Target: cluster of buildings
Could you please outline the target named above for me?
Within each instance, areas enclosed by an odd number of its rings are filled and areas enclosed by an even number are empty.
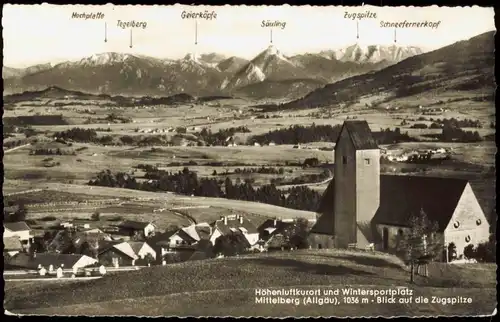
[[[148,133],[152,134],[165,133],[171,133],[175,132],[175,129],[172,127],[170,127],[165,129],[159,128],[148,128],[138,129],[137,133]]]
[[[398,154],[393,151],[390,153],[386,151],[384,155],[387,160],[393,162],[406,162],[417,161],[422,159],[431,160],[440,160],[448,158],[450,155],[450,151],[444,148],[437,148],[434,149],[415,150],[404,152]]]
[[[150,222],[124,221],[112,227],[105,228],[93,227],[88,224],[79,224],[75,222],[64,222],[52,233],[46,232],[44,236],[35,236],[31,228],[24,222],[4,223],[4,262],[6,269],[37,269],[41,266],[58,268],[62,266],[69,270],[100,266],[115,267],[145,266],[209,258],[215,255],[206,251],[212,249],[219,237],[230,235],[240,235],[245,251],[263,251],[288,248],[285,234],[294,224],[294,220],[269,219],[258,227],[242,215],[223,216],[212,223],[197,223],[174,230],[160,231],[156,225]],[[43,245],[42,252],[39,245]]]

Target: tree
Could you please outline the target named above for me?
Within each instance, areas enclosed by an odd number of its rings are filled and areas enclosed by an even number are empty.
[[[241,234],[229,233],[231,234],[224,235],[217,238],[215,243],[213,249],[214,254],[222,254],[225,256],[232,256],[243,253],[247,247],[247,243],[244,236]]]
[[[466,259],[472,259],[476,257],[476,251],[474,245],[470,244],[464,248],[464,252],[463,253]]]
[[[450,262],[456,259],[457,255],[456,249],[456,245],[452,242],[447,246],[447,261]]]
[[[99,221],[100,217],[100,213],[97,211],[95,212],[91,215],[91,220],[95,221]]]
[[[299,218],[295,220],[292,227],[286,231],[285,236],[288,242],[291,247],[301,249],[305,249],[309,247],[308,238],[307,240],[309,228],[308,230],[309,225],[308,220],[304,218]]]
[[[414,282],[415,267],[419,268],[423,264],[426,271],[428,261],[435,259],[441,254],[442,245],[441,246],[437,237],[438,227],[437,222],[430,221],[422,208],[418,214],[411,215],[407,232],[403,234],[398,235],[396,241],[396,253],[405,263],[410,266],[410,283]]]
[[[482,243],[477,246],[476,251],[476,258],[478,261],[485,262],[492,262],[492,263],[496,262],[496,240],[493,234],[491,234],[489,239],[488,242]]]

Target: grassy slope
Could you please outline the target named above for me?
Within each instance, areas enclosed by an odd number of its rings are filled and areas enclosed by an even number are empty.
[[[469,296],[473,298],[472,304],[463,305],[413,304],[381,304],[372,303],[360,305],[348,304],[332,305],[278,305],[256,304],[254,289],[259,288],[299,287],[309,289],[332,289],[348,287],[360,287],[366,289],[393,289],[398,286],[408,286],[408,274],[395,257],[379,254],[374,255],[328,250],[302,251],[254,255],[238,258],[219,259],[148,268],[138,271],[109,275],[99,280],[71,284],[59,283],[53,285],[28,283],[22,284],[7,282],[5,308],[18,313],[104,315],[128,314],[135,315],[178,315],[289,316],[331,315],[340,316],[367,316],[426,315],[447,314],[462,315],[491,314],[495,304],[495,265],[458,266],[437,264],[431,268],[431,278],[419,277],[415,286],[410,287],[414,290],[414,296]]]

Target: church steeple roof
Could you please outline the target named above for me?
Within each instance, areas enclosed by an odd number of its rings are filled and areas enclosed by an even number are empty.
[[[379,148],[374,138],[371,130],[366,120],[345,120],[340,133],[345,129],[346,129],[351,140],[356,150],[362,150],[379,149]],[[341,137],[340,134],[337,140],[336,145],[336,148]]]

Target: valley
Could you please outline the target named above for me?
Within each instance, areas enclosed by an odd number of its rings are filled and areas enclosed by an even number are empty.
[[[414,292],[414,299],[392,304],[377,296],[361,305],[364,316],[422,316],[490,314],[494,305],[494,272],[491,249],[496,232],[496,136],[494,30],[478,25],[477,33],[453,42],[442,33],[459,14],[414,16],[398,10],[398,19],[406,14],[408,28],[383,28],[378,26],[390,20],[383,10],[337,8],[337,20],[315,7],[305,8],[296,17],[309,17],[313,35],[296,28],[291,15],[274,16],[255,7],[252,15],[230,6],[199,10],[192,7],[122,7],[111,5],[86,10],[62,8],[51,28],[74,30],[78,24],[93,31],[92,38],[82,33],[79,41],[90,49],[53,42],[52,60],[37,64],[3,66],[4,91],[3,128],[3,192],[5,231],[15,236],[17,226],[28,227],[28,246],[12,249],[5,242],[4,263],[8,269],[4,307],[15,314],[145,315],[324,316],[354,316],[359,308],[344,297],[334,313],[330,304],[266,304],[255,299],[258,288],[326,291],[335,289],[408,290]],[[446,228],[398,226],[388,222],[378,223],[382,237],[365,233],[359,213],[372,210],[355,210],[354,219],[338,220],[333,215],[351,215],[351,200],[355,209],[376,205],[377,215],[400,204],[395,216],[415,215],[412,206],[420,206],[419,214],[451,212]],[[392,199],[398,188],[384,186],[384,209],[381,205],[381,178],[397,177],[405,188],[425,177],[449,188],[440,190],[427,183],[409,197]],[[33,264],[43,258],[80,258],[76,262],[42,274],[41,268],[54,263]],[[474,299],[464,304],[414,303],[416,296]],[[30,52],[12,36],[16,20],[4,23],[11,35],[6,44],[27,58]],[[327,246],[344,232],[355,231],[344,248]],[[412,24],[434,19],[433,28],[419,30]],[[313,240],[319,227],[325,229],[327,242]],[[401,249],[388,249],[392,239],[409,243]],[[462,244],[472,238],[483,241],[471,248]],[[303,50],[292,50],[291,44],[304,42]],[[413,249],[413,240],[430,237]],[[458,242],[461,255],[448,246]],[[331,213],[334,223],[321,221]],[[429,190],[431,202],[421,202]],[[138,28],[130,28],[126,21],[134,21]],[[69,15],[67,26],[60,22]],[[322,37],[321,46],[312,43]]]

